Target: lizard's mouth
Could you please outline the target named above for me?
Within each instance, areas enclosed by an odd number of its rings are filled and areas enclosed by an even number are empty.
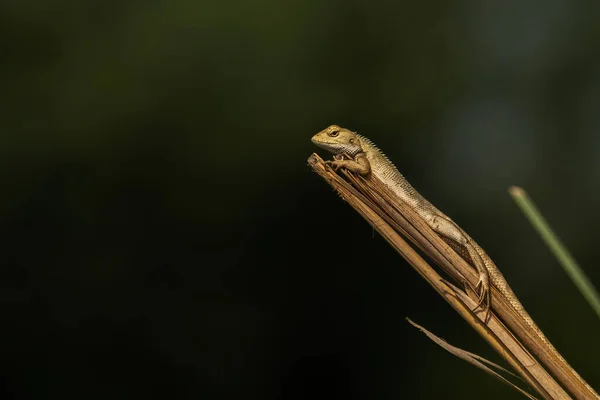
[[[320,147],[323,147],[329,145],[324,137],[319,133],[317,134],[316,134],[311,138],[311,142]]]

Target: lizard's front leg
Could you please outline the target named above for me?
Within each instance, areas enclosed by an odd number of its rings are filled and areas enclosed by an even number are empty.
[[[340,168],[344,168],[354,173],[362,175],[367,175],[370,171],[370,164],[367,158],[365,152],[357,154],[353,159],[346,160],[344,159],[337,159],[326,161],[326,163],[332,166],[336,170]]]

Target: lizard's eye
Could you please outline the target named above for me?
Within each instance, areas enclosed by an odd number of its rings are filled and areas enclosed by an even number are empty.
[[[339,135],[339,131],[335,130],[337,131],[332,131],[328,133],[328,136],[333,137],[337,137]]]

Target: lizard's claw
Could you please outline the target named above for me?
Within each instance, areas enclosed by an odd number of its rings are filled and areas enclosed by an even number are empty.
[[[476,307],[471,311],[475,312],[479,307],[485,313],[484,322],[488,323],[487,322],[490,315],[491,307],[490,309],[491,301],[491,292],[487,283],[485,276],[481,276],[476,286],[471,285],[469,281],[463,278],[463,283],[464,287],[475,293],[477,297],[477,301]]]
[[[491,299],[491,293],[488,280],[486,276],[481,275],[475,289],[479,289],[477,307],[481,307],[482,311],[485,311],[485,316],[484,321],[487,322],[489,315],[490,311]]]
[[[339,160],[328,160],[324,162],[326,163],[324,164],[330,165],[336,172],[341,166],[341,162],[340,164]]]
[[[336,154],[333,156],[334,160],[343,160],[347,159],[349,160],[353,158],[347,153],[345,152],[343,153]]]
[[[335,159],[325,161],[326,164],[329,165],[336,171],[341,167],[342,167],[344,163],[343,162],[346,158],[350,159],[350,156],[346,153],[339,153],[341,154],[336,154],[332,157]]]

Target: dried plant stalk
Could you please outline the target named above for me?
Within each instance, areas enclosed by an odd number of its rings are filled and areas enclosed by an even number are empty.
[[[427,246],[427,254],[451,276],[458,274],[471,285],[477,284],[478,276],[470,265],[450,248],[412,209],[397,201],[385,186],[375,177],[365,178],[343,171],[350,182],[364,194],[370,197],[378,205],[383,207],[386,211],[395,210],[401,215],[402,219],[403,230],[413,228],[410,238],[416,241],[421,248]],[[494,311],[508,325],[510,329],[526,346],[528,351],[532,352],[572,395],[577,399],[599,400],[600,397],[566,361],[562,356],[551,350],[537,334],[514,310],[505,298],[493,287],[492,294]],[[404,225],[408,221],[408,228]],[[448,261],[443,259],[449,257]],[[450,260],[450,264],[445,263]]]
[[[457,282],[469,284],[474,287],[478,278],[474,270],[459,256],[409,208],[391,200],[386,188],[373,177],[367,179],[346,173],[351,185],[325,164],[318,155],[314,154],[307,160],[312,169],[328,183],[385,238],[450,305],[508,362],[539,395],[546,399],[567,399],[571,398],[540,364],[533,357],[528,351],[530,344],[535,344],[539,339],[519,317],[500,293],[493,289],[492,294],[492,302],[494,310],[513,331],[509,330],[492,312],[486,324],[484,321],[485,315],[477,306],[476,302],[462,290],[448,283],[403,240],[399,233],[403,235],[435,261],[451,277]],[[583,386],[581,398],[578,394],[577,399],[595,398],[587,396]],[[537,352],[548,357],[553,356],[542,348]]]

